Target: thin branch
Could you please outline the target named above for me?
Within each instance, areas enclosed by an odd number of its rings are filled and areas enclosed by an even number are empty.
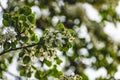
[[[9,52],[14,51],[21,49],[32,47],[38,45],[40,43],[35,43],[30,45],[29,45],[16,48],[7,50],[0,53],[0,56],[4,54]]]

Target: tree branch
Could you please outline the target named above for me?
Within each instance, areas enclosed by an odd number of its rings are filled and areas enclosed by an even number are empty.
[[[17,50],[21,49],[26,48],[32,47],[38,45],[40,43],[35,43],[30,45],[29,45],[16,48],[7,50],[0,53],[0,56],[6,53]]]

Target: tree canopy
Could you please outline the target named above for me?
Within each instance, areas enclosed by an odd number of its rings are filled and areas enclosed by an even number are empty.
[[[117,71],[117,67],[119,66],[120,61],[120,53],[119,55],[120,44],[114,41],[110,36],[105,33],[104,29],[107,22],[113,23],[116,27],[117,23],[119,23],[120,19],[120,15],[114,10],[118,4],[119,0],[6,0],[7,7],[0,2],[0,6],[2,10],[0,14],[2,14],[2,24],[0,27],[0,79],[4,80],[10,80],[5,74],[6,73],[13,76],[17,80],[23,80],[28,79],[32,80],[32,78],[35,80],[49,80],[53,79],[64,80],[89,80],[88,75],[84,71],[89,67],[96,70],[103,68],[107,71],[106,77],[101,76],[96,78],[96,80],[104,80],[109,79],[107,80],[115,79],[114,75]],[[90,19],[84,5],[87,4],[96,10],[101,18],[99,21]],[[16,58],[17,62],[17,70],[19,74],[12,74],[12,72],[9,72],[8,67],[13,63]],[[73,73],[69,73],[70,69]],[[41,33],[42,35],[38,34]],[[91,15],[94,16],[96,15]],[[64,67],[63,65],[64,62]]]

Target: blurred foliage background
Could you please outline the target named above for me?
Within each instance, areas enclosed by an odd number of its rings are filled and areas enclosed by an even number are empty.
[[[104,77],[99,77],[95,80],[111,80],[115,79],[113,75],[117,72],[117,68],[120,62],[120,56],[119,52],[120,48],[120,44],[117,42],[116,42],[110,37],[106,34],[104,30],[105,24],[106,22],[110,22],[114,24],[115,26],[120,20],[120,15],[117,14],[115,10],[115,9],[118,4],[119,0],[7,0],[7,7],[4,7],[4,5],[0,4],[2,9],[2,12],[0,13],[5,13],[7,12],[13,14],[17,11],[18,8],[21,8],[27,5],[31,7],[32,11],[35,15],[36,19],[36,24],[35,22],[36,27],[35,28],[39,29],[42,31],[43,31],[48,28],[52,28],[56,29],[56,25],[59,23],[63,23],[65,27],[65,28],[74,30],[75,32],[75,40],[72,42],[73,46],[73,47],[69,49],[72,51],[62,51],[62,56],[65,57],[66,62],[65,65],[62,70],[64,72],[68,71],[69,69],[73,69],[73,71],[74,73],[82,76],[83,80],[89,80],[88,75],[85,74],[85,69],[89,67],[95,70],[97,70],[101,68],[104,68],[107,72],[106,76]],[[86,10],[84,6],[86,4],[91,6],[95,9],[96,9],[101,17],[102,18],[97,21],[95,20],[91,20],[88,16]],[[3,58],[7,56],[1,55],[3,56],[0,56],[1,63],[5,66],[6,66],[3,61],[2,63]],[[9,55],[11,56],[7,57],[8,61],[9,61],[15,56],[11,54]],[[82,28],[84,33],[85,32],[85,36],[84,34],[83,35],[81,30]],[[94,16],[96,15],[91,15]]]

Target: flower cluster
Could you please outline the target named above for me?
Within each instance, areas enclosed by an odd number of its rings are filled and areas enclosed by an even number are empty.
[[[58,48],[63,47],[64,49],[64,44],[65,46],[67,42],[71,42],[75,39],[73,37],[67,29],[65,29],[61,32],[58,30],[54,31],[56,30],[45,30],[44,32],[44,36],[43,34],[44,39],[42,44],[43,44],[45,45],[41,45],[44,47],[40,47],[39,51],[38,51],[40,56],[40,60],[43,61],[45,59],[49,60],[49,61],[53,60],[56,56],[56,49],[60,49]]]
[[[72,74],[74,75],[65,75],[61,76],[60,80],[82,80],[82,77],[81,76],[76,74],[77,75]]]
[[[50,31],[46,30],[46,32],[44,36],[45,38],[45,45],[48,47],[57,47],[61,46],[67,42],[71,42],[75,39],[74,38],[70,33],[69,30],[65,29],[63,29],[65,30],[61,32],[56,30],[57,31]]]
[[[0,44],[1,44],[6,40],[10,40],[14,41],[16,39],[15,35],[16,37],[16,34],[12,29],[8,28],[4,29],[1,31],[0,29]]]
[[[39,49],[40,55],[40,60],[43,61],[45,59],[49,61],[55,60],[53,59],[56,58],[56,53],[55,55],[56,51],[54,48],[47,48],[47,50],[45,50],[42,48]]]
[[[6,32],[4,36],[5,40],[15,40],[16,39],[15,35],[16,36],[15,32],[9,29],[7,30],[6,31]]]

